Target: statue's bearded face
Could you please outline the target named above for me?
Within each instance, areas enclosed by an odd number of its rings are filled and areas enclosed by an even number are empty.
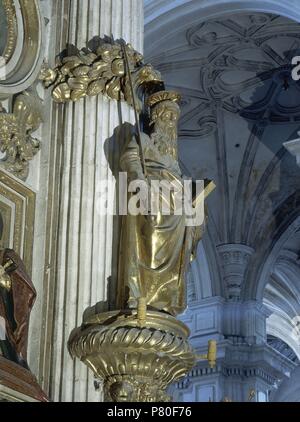
[[[152,115],[152,120],[155,126],[155,131],[164,134],[168,138],[174,141],[177,137],[177,129],[178,121],[180,113],[180,109],[176,103],[169,101],[164,101],[156,106],[153,110]]]
[[[180,109],[178,105],[171,101],[163,101],[154,107],[151,114],[152,120],[153,125],[154,123],[154,132],[153,136],[155,139],[155,143],[160,152],[164,155],[168,155],[172,156],[177,161],[177,129],[178,121],[180,113]]]
[[[177,126],[180,113],[180,109],[178,105],[172,101],[163,101],[155,106],[152,111],[151,115],[152,119],[152,124],[154,124],[154,131],[153,136],[155,144],[158,149],[163,155],[167,155],[171,156],[175,160],[177,160]]]

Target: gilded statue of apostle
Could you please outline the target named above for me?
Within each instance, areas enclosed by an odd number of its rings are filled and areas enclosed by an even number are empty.
[[[175,209],[178,204],[175,192],[183,189],[183,178],[178,164],[177,149],[177,127],[180,111],[178,104],[178,94],[167,91],[161,91],[151,96],[149,100],[152,129],[151,136],[141,133],[141,145],[139,145],[135,136],[130,139],[121,154],[120,165],[122,171],[127,172],[128,180],[144,180],[150,188],[152,181],[165,182],[170,182],[175,189],[169,192],[159,191],[159,198],[160,207],[156,215],[150,212],[137,215],[128,214],[122,218],[119,266],[118,305],[122,310],[126,305],[130,308],[137,308],[139,298],[144,298],[148,309],[163,311],[175,316],[186,308],[184,276],[191,256],[191,252],[197,236],[195,228],[186,226],[186,217],[184,212],[176,214]],[[168,205],[170,209],[170,214],[164,214],[161,209],[162,204]],[[143,161],[141,157],[142,146]]]

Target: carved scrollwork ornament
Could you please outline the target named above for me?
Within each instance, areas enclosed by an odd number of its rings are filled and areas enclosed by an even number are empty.
[[[42,121],[41,107],[41,103],[38,97],[31,92],[24,92],[16,97],[14,101],[12,113],[8,113],[0,106],[0,151],[5,154],[4,158],[0,161],[1,165],[8,171],[23,180],[27,178],[29,170],[29,163],[40,149],[40,142],[31,134],[38,129]]]

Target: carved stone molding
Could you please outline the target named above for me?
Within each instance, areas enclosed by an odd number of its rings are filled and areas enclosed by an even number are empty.
[[[28,370],[0,356],[0,401],[19,402],[48,402],[49,400],[46,395],[38,384],[35,376]]]
[[[6,44],[2,53],[0,85],[0,97],[5,98],[25,90],[33,84],[37,78],[43,58],[42,51],[43,40],[42,29],[43,24],[41,19],[38,0],[20,0],[16,2],[15,0],[1,0],[2,5],[5,15],[3,18],[6,23]]]
[[[17,38],[17,22],[15,5],[13,0],[2,0],[2,4],[5,11],[7,24],[7,34],[6,45],[4,51],[2,55],[6,62],[9,61],[12,56],[16,46]]]
[[[293,362],[299,365],[300,362],[297,356],[291,347],[285,342],[279,338],[276,337],[268,334],[267,338],[267,342],[269,346],[278,351],[282,355],[286,357]]]
[[[195,362],[195,355],[187,340],[188,330],[186,326],[169,315],[158,312],[147,311],[145,323],[141,325],[137,317],[136,311],[127,313],[116,311],[97,315],[90,319],[85,321],[82,327],[74,330],[70,337],[68,345],[71,355],[80,359],[91,368],[96,376],[104,381],[105,401],[139,401],[149,402],[170,400],[165,390],[169,384],[185,376],[193,366]]]
[[[251,247],[241,244],[224,244],[217,247],[218,252],[220,257],[223,270],[223,275],[224,281],[228,291],[229,298],[239,298],[244,279],[245,273],[250,259],[254,251]]]
[[[204,363],[198,362],[197,364],[184,380],[180,381],[174,385],[177,391],[174,395],[180,402],[184,396],[191,397],[195,397],[196,400],[203,401],[203,395],[201,398],[201,389],[207,387],[211,388],[211,400],[216,402],[221,401],[225,394],[233,400],[231,401],[245,402],[249,401],[249,392],[256,385],[258,391],[271,391],[276,390],[281,381],[287,377],[292,372],[296,365],[291,361],[268,345],[255,345],[251,350],[248,344],[244,343],[233,345],[228,340],[223,342],[219,342],[219,346],[221,351],[217,366],[212,370],[207,367]],[[252,401],[258,401],[257,398]],[[241,390],[241,383],[243,387]]]
[[[41,102],[37,96],[30,92],[24,92],[16,97],[13,104],[13,109],[12,113],[6,113],[2,108],[0,115],[0,148],[2,153],[5,153],[5,157],[1,161],[2,166],[8,171],[23,180],[27,178],[29,170],[29,163],[39,150],[40,144],[38,140],[32,137],[32,133],[37,130],[42,121],[41,108]]]
[[[13,249],[20,255],[24,262],[28,273],[31,274],[32,264],[33,242],[33,236],[35,212],[36,196],[34,192],[20,181],[6,172],[0,169],[0,211],[3,223],[3,231],[0,243],[1,248],[9,248]]]

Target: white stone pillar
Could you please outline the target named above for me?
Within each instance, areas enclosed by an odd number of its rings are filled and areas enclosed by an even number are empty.
[[[56,240],[56,264],[55,283],[52,340],[49,355],[51,360],[50,377],[50,397],[55,401],[101,401],[100,392],[95,392],[93,375],[82,362],[72,360],[67,351],[67,341],[72,329],[80,325],[84,310],[99,301],[106,300],[108,279],[111,274],[113,216],[100,216],[97,210],[97,187],[100,180],[112,179],[104,148],[105,141],[113,135],[113,131],[119,124],[117,103],[101,96],[63,105],[53,105],[54,110],[60,115],[61,127],[60,175],[57,187],[59,191],[58,210],[58,234]],[[56,16],[52,19],[63,20],[67,35],[65,43],[74,45],[79,49],[86,46],[88,41],[96,36],[113,35],[114,39],[123,38],[137,50],[142,52],[143,40],[143,1],[139,0],[64,0],[61,5],[56,7]],[[123,121],[133,121],[131,112],[126,104],[122,104]]]

